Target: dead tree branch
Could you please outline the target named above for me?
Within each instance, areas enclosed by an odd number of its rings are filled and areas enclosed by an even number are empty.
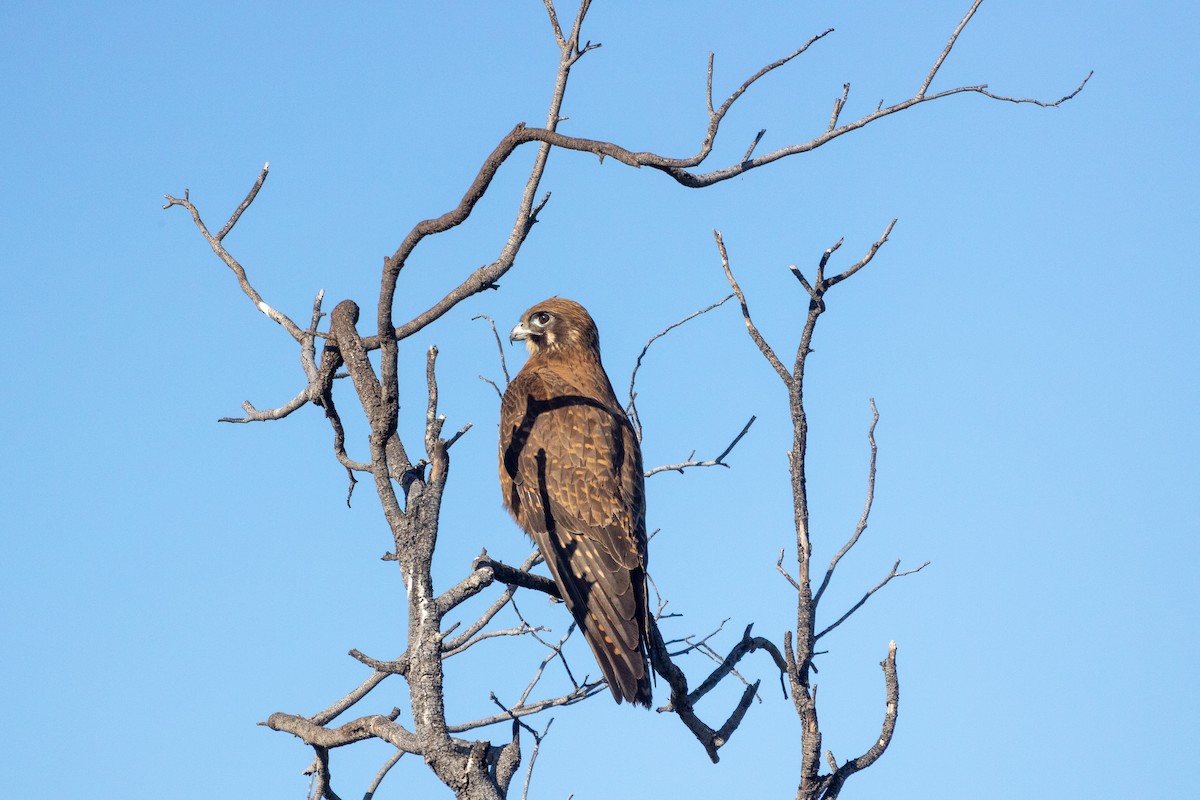
[[[914,569],[899,571],[900,560],[896,560],[887,575],[877,584],[866,592],[855,604],[833,623],[814,635],[814,641],[818,640],[841,624],[866,603],[871,596],[888,584],[891,580],[920,572],[932,562],[926,561]]]
[[[816,641],[842,623],[892,579],[920,571],[926,565],[900,573],[898,560],[887,576],[831,625],[818,632],[815,626],[818,605],[840,561],[858,541],[867,526],[874,497],[877,451],[874,434],[879,415],[873,399],[871,403],[873,418],[868,433],[871,453],[868,474],[867,497],[862,514],[851,538],[833,558],[815,595],[812,591],[810,569],[812,550],[809,526],[809,509],[806,481],[807,420],[803,399],[805,369],[817,320],[826,309],[825,296],[828,290],[868,265],[891,234],[897,220],[892,220],[864,257],[840,273],[826,277],[826,268],[832,255],[842,246],[842,239],[826,249],[819,260],[814,280],[810,282],[795,265],[789,268],[809,296],[808,312],[790,372],[756,328],[743,294],[731,270],[727,248],[719,232],[714,234],[724,274],[739,299],[748,334],[788,389],[790,415],[793,422],[793,441],[789,456],[797,546],[798,574],[794,576],[782,567],[783,550],[776,565],[798,594],[796,638],[786,632],[782,660],[791,685],[792,698],[801,722],[801,765],[798,797],[807,800],[835,797],[850,774],[874,762],[885,751],[894,729],[898,703],[898,681],[895,670],[895,643],[890,646],[888,659],[883,662],[888,700],[882,736],[866,755],[838,767],[831,752],[826,752],[831,771],[822,775],[820,758],[822,736],[816,709],[816,686],[811,683]]]
[[[381,768],[364,794],[364,800],[371,800],[389,771],[394,767],[405,754],[402,750],[397,750]]]
[[[636,407],[636,401],[637,393],[635,389],[637,374],[650,347],[655,341],[663,337],[669,332],[702,315],[722,305],[734,295],[728,295],[721,300],[693,313],[682,319],[668,326],[648,340],[637,357],[631,376],[629,390],[629,400],[626,410],[630,418],[639,442],[642,440],[642,425]]]
[[[665,471],[675,471],[683,473],[686,468],[721,466],[726,468],[730,466],[724,460],[746,434],[757,417],[752,415],[746,424],[730,443],[719,455],[714,458],[700,461],[694,460],[695,451],[683,462],[667,465],[660,465],[644,472],[644,476],[649,477]]]
[[[505,388],[512,381],[506,364],[506,359],[502,340],[496,328],[494,320],[489,316],[481,314],[472,317],[472,320],[485,319],[489,324],[498,349],[500,365],[505,379]],[[503,392],[496,383],[480,375],[481,380],[488,382],[496,391],[499,397],[503,398]]]
[[[823,800],[836,800],[847,778],[875,763],[886,750],[892,740],[898,715],[899,689],[896,668],[896,642],[889,642],[888,656],[879,664],[884,671],[886,697],[884,717],[880,735],[873,745],[862,755],[845,763],[839,767],[831,765],[833,772],[822,780]],[[832,754],[827,751],[830,761],[833,761]]]
[[[424,428],[416,444],[426,455],[415,463],[399,434],[401,406],[399,344],[474,295],[499,286],[551,196],[539,189],[552,147],[662,172],[686,188],[708,187],[787,157],[810,151],[890,115],[955,94],[974,93],[993,100],[1053,107],[1072,99],[1084,88],[1091,74],[1071,93],[1054,102],[1002,96],[979,84],[932,91],[932,85],[981,0],[975,0],[912,97],[842,123],[851,85],[845,82],[821,135],[756,155],[766,136],[761,129],[738,162],[702,172],[722,123],[732,106],[765,75],[790,63],[833,32],[829,28],[746,78],[718,107],[713,102],[714,55],[708,58],[705,128],[696,154],[679,158],[630,150],[618,144],[558,132],[570,71],[583,55],[601,45],[580,39],[591,0],[581,0],[570,31],[563,29],[552,0],[543,0],[559,56],[544,128],[516,125],[484,159],[457,206],[413,226],[383,263],[375,316],[365,337],[358,329],[359,305],[345,298],[329,313],[329,330],[321,332],[323,293],[318,293],[305,329],[266,301],[224,242],[261,192],[269,171],[268,163],[220,230],[212,235],[186,189],[181,199],[167,195],[164,208],[183,207],[216,256],[233,272],[242,294],[297,341],[305,383],[287,402],[264,411],[244,402],[245,415],[221,420],[234,423],[282,420],[310,403],[322,408],[334,434],[334,454],[354,485],[356,472],[371,475],[393,543],[386,560],[395,561],[406,594],[406,648],[395,661],[379,661],[354,650],[350,654],[373,671],[360,685],[314,716],[273,713],[262,725],[297,737],[314,750],[313,792],[336,800],[329,767],[330,750],[375,737],[396,748],[367,791],[369,797],[403,754],[416,754],[461,800],[501,800],[519,766],[521,719],[551,708],[579,703],[603,690],[604,682],[576,681],[562,649],[574,626],[555,645],[522,618],[514,600],[520,587],[558,597],[554,583],[529,571],[538,561],[532,556],[518,569],[480,555],[466,577],[440,594],[434,593],[433,564],[453,446],[471,425],[443,437],[446,415],[440,412],[435,347],[426,352],[424,400],[404,407]],[[831,625],[816,631],[817,606],[838,564],[865,531],[875,488],[875,421],[869,432],[871,455],[866,504],[855,533],[830,564],[815,596],[810,583],[811,546],[805,468],[807,425],[803,401],[804,370],[817,318],[825,309],[825,292],[868,265],[893,230],[895,219],[859,262],[828,278],[824,269],[841,242],[824,251],[812,283],[795,267],[793,272],[809,296],[808,313],[791,367],[785,365],[754,325],[744,292],[734,278],[723,238],[714,232],[723,268],[752,340],[788,390],[794,437],[789,455],[797,545],[797,574],[778,566],[798,592],[797,626],[784,635],[783,648],[747,630],[723,659],[704,639],[687,643],[720,663],[693,691],[665,645],[655,617],[650,624],[652,666],[670,687],[670,700],[660,710],[676,714],[713,760],[738,727],[754,698],[759,682],[751,683],[718,729],[702,721],[694,707],[750,653],[763,649],[786,678],[802,727],[799,798],[836,797],[847,777],[875,762],[891,741],[899,702],[893,642],[883,663],[887,703],[881,735],[866,753],[841,765],[828,753],[829,772],[821,774],[821,736],[811,675],[815,641],[837,627],[889,581],[924,568],[901,571],[897,560],[888,575]],[[418,245],[467,221],[502,167],[519,147],[537,142],[537,154],[522,191],[511,230],[492,262],[472,271],[409,320],[397,323],[393,311],[401,277]],[[469,722],[449,723],[445,709],[443,661],[498,636],[529,635],[548,648],[517,704]],[[341,417],[333,388],[343,366],[369,427],[369,459],[357,462],[347,454]],[[405,681],[412,722],[399,724],[400,710],[362,716],[334,728],[329,725],[394,674]],[[446,626],[446,616],[499,581],[506,588],[456,636],[465,619]],[[560,661],[573,688],[559,697],[531,699],[548,665]],[[456,734],[502,722],[513,723],[510,741],[467,741]],[[637,370],[652,343],[677,326],[721,304],[725,299],[665,329],[646,343],[631,376],[629,410],[641,438],[634,391]],[[721,466],[756,418],[752,418],[717,458],[655,468],[646,474],[703,466]],[[509,604],[521,621],[518,627],[487,629]],[[537,751],[542,737],[526,726]],[[326,341],[318,364],[316,339]],[[368,354],[379,349],[378,368]]]
[[[249,193],[216,236],[212,235],[203,221],[198,210],[190,201],[189,194],[186,190],[182,199],[167,195],[164,210],[174,206],[181,206],[191,214],[194,223],[214,252],[234,273],[241,289],[259,311],[283,327],[298,342],[302,342],[306,333],[284,314],[266,303],[250,282],[244,268],[224,247],[223,240],[257,196],[269,172],[269,161],[263,167]]]
[[[704,748],[710,759],[716,764],[719,760],[718,751],[729,739],[740,724],[756,694],[760,681],[747,686],[741,698],[720,729],[713,729],[698,716],[695,710],[695,703],[720,682],[745,655],[759,649],[767,650],[779,666],[786,667],[786,663],[774,644],[761,637],[751,637],[749,625],[740,641],[714,672],[693,691],[689,691],[687,679],[683,672],[672,660],[656,621],[652,618],[649,625],[651,660],[655,670],[670,686],[670,701],[658,711],[675,713]]]
[[[857,543],[867,526],[870,513],[873,504],[876,474],[877,452],[877,446],[874,436],[875,429],[879,419],[879,414],[873,397],[870,401],[872,413],[872,421],[868,431],[868,439],[870,447],[870,456],[866,495],[866,499],[863,511],[855,530],[852,536],[840,550],[835,554],[816,593],[813,598],[813,603],[818,605],[826,589],[839,562]]]

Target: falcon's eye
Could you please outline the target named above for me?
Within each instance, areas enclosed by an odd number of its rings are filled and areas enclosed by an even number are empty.
[[[546,312],[537,312],[531,316],[531,322],[538,327],[545,327],[549,322],[551,318],[550,314]]]

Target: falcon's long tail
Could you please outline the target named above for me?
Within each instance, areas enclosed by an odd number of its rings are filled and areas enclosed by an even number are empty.
[[[585,604],[572,603],[571,611],[591,648],[617,702],[626,701],[649,709],[652,700],[650,665],[647,656],[646,612],[644,576],[636,575],[633,582],[636,604],[632,619],[620,613],[615,602],[599,587],[594,587]]]

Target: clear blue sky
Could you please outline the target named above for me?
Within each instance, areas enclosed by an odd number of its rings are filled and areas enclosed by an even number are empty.
[[[793,353],[807,299],[786,266],[811,270],[823,249],[845,236],[836,264],[852,264],[897,216],[893,237],[866,271],[832,291],[810,362],[810,481],[817,566],[854,530],[864,487],[869,397],[880,405],[878,491],[871,526],[829,593],[826,622],[886,573],[895,557],[929,569],[891,585],[829,639],[818,680],[825,744],[842,760],[866,750],[877,735],[884,696],[878,661],[898,641],[902,703],[896,740],[881,762],[849,783],[846,797],[1186,797],[1194,788],[1196,618],[1196,239],[1197,22],[1189,4],[993,2],[977,13],[934,86],[987,83],[998,93],[1056,99],[1095,69],[1087,90],[1062,108],[1045,110],[960,95],[889,118],[821,149],[701,192],[583,154],[553,153],[543,186],[554,195],[502,289],[470,300],[402,350],[407,431],[419,424],[423,349],[437,342],[447,425],[476,427],[457,445],[437,576],[443,585],[461,576],[479,549],[519,562],[528,545],[501,509],[494,476],[496,394],[476,376],[499,377],[494,345],[478,313],[509,327],[525,307],[553,293],[583,301],[599,320],[607,368],[621,392],[643,342],[666,325],[727,293],[710,231],[720,228],[759,325],[778,350]],[[303,320],[318,289],[372,307],[381,262],[416,221],[450,209],[494,143],[518,121],[542,122],[558,55],[541,3],[386,4],[6,4],[0,12],[0,223],[10,365],[5,371],[0,689],[6,790],[12,797],[304,797],[307,747],[253,724],[275,711],[314,713],[365,677],[350,648],[388,659],[403,650],[402,592],[375,497],[361,484],[351,509],[319,410],[266,426],[219,425],[247,399],[264,408],[293,397],[303,380],[291,340],[249,304],[180,209],[161,210],[162,195],[188,189],[211,226],[219,227],[270,159],[267,187],[227,241],[269,303]],[[604,44],[575,67],[563,131],[674,155],[694,153],[702,136],[705,57],[715,50],[717,95],[828,26],[837,31],[749,94],[728,118],[712,162],[729,164],[765,126],[764,149],[806,139],[823,128],[844,82],[853,84],[845,119],[913,94],[969,2],[682,4],[657,8],[597,0],[584,36]],[[728,305],[654,345],[638,378],[648,464],[716,454],[752,413],[760,419],[724,469],[659,475],[649,482],[653,575],[690,633],[730,620],[718,646],[728,647],[748,621],[775,640],[794,619],[794,594],[774,568],[779,548],[795,549],[784,458],[790,434],[781,387]],[[596,701],[559,712],[536,768],[532,797],[792,797],[797,779],[798,725],[764,658],[744,663],[763,693],[715,768],[675,719]],[[469,224],[420,248],[401,281],[397,318],[417,310],[500,250],[533,149],[512,159]],[[455,720],[489,713],[488,691],[512,692],[540,656],[534,647],[505,641],[449,667]],[[342,797],[356,797],[387,754],[377,743],[335,753]],[[377,797],[441,796],[415,758],[398,765]],[[526,597],[525,610],[561,630],[566,613]],[[398,686],[384,689],[364,713],[404,706]],[[711,719],[727,710],[733,689],[701,707]]]

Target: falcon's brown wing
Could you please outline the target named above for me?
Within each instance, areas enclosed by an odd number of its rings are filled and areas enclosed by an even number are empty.
[[[649,673],[645,655],[646,617],[644,490],[640,450],[625,414],[549,369],[526,369],[517,376],[505,394],[501,416],[500,468],[505,504],[538,546],[617,699],[648,706],[650,701]],[[612,394],[605,377],[603,389]]]

